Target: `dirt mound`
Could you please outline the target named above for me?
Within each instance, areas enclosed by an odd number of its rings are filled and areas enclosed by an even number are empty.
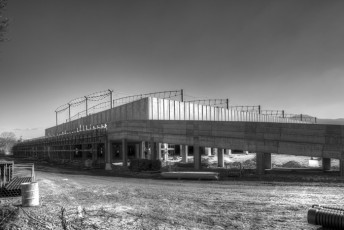
[[[255,169],[256,167],[256,158],[251,158],[253,159],[249,159],[243,162],[242,165],[245,169]]]
[[[281,167],[286,168],[304,168],[304,167],[301,163],[294,161],[289,161],[283,164],[282,165]]]

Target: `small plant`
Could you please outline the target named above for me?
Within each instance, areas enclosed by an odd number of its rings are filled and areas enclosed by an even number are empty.
[[[66,213],[66,209],[63,207],[61,207],[61,213],[59,217],[61,221],[61,223],[63,230],[67,230],[68,229],[67,226]]]

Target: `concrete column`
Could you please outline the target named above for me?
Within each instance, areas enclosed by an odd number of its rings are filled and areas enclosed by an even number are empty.
[[[200,148],[198,142],[196,144],[195,142],[193,148],[194,162],[194,166],[195,170],[201,170],[201,157],[199,149]]]
[[[96,143],[92,143],[92,150],[91,148],[92,154],[92,162],[96,162],[97,158],[97,144]]]
[[[47,146],[47,155],[49,162],[51,159],[51,154],[50,149],[51,151],[51,146]],[[26,153],[26,152],[25,151],[25,153]]]
[[[122,158],[123,166],[127,166],[128,164],[128,156],[127,145],[127,141],[126,139],[122,139]]]
[[[218,148],[212,148],[213,152],[213,156],[217,156],[218,152]]]
[[[140,157],[141,159],[145,159],[145,143],[143,140],[140,145]]]
[[[73,158],[73,152],[72,147],[73,146],[69,145],[69,152],[70,158],[69,156],[70,160],[71,162]]]
[[[256,155],[256,171],[258,175],[263,175],[265,173],[265,169],[271,169],[271,153],[261,153],[257,152]]]
[[[322,158],[322,165],[323,171],[326,171],[331,169],[331,158]]]
[[[157,157],[160,161],[162,157],[162,150],[164,146],[164,144],[162,143],[158,143],[158,152]]]
[[[188,162],[187,158],[188,160],[188,145],[181,145],[182,162],[182,163],[186,163]]]
[[[218,161],[218,167],[224,167],[224,149],[220,148],[217,149]]]
[[[344,177],[344,158],[343,158],[341,159],[340,160],[340,177]]]
[[[87,147],[87,144],[83,144],[82,147],[82,161],[83,165],[86,159],[87,159],[87,155],[86,151]]]
[[[212,150],[210,147],[205,147],[205,153],[207,156],[211,156]]]
[[[150,158],[151,160],[155,160],[157,158],[156,153],[156,149],[155,142],[154,141],[150,141],[150,151],[151,157]]]
[[[106,139],[105,148],[105,159],[106,163],[105,166],[105,170],[112,170],[111,164],[112,162],[112,145],[111,141],[107,140]]]
[[[165,162],[168,161],[168,145],[169,144],[165,143],[163,145],[164,150],[163,151],[163,159]]]
[[[226,155],[230,155],[231,153],[231,149],[226,149],[225,152],[226,150]]]
[[[271,153],[264,153],[264,169],[271,169],[272,167],[271,157]]]
[[[135,158],[138,159],[140,158],[140,144],[135,144]]]

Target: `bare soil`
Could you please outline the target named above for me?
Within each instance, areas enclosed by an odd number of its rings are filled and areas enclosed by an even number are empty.
[[[344,183],[340,182],[333,183],[305,182],[294,181],[290,182],[262,181],[244,181],[237,179],[217,181],[164,180],[147,175],[148,178],[141,178],[119,177],[116,171],[108,172],[101,170],[79,170],[63,167],[54,167],[44,164],[36,164],[36,175],[40,191],[40,207],[21,207],[21,198],[2,198],[0,208],[0,229],[124,229],[287,229],[323,229],[318,226],[308,225],[307,220],[307,212],[312,204],[343,205]],[[242,162],[250,155],[242,156]]]

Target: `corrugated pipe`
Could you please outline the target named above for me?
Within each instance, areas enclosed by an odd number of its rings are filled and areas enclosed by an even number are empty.
[[[324,227],[326,227],[338,229],[344,229],[344,209],[332,206],[313,205],[308,211],[307,220],[309,224],[317,225],[321,225]]]

